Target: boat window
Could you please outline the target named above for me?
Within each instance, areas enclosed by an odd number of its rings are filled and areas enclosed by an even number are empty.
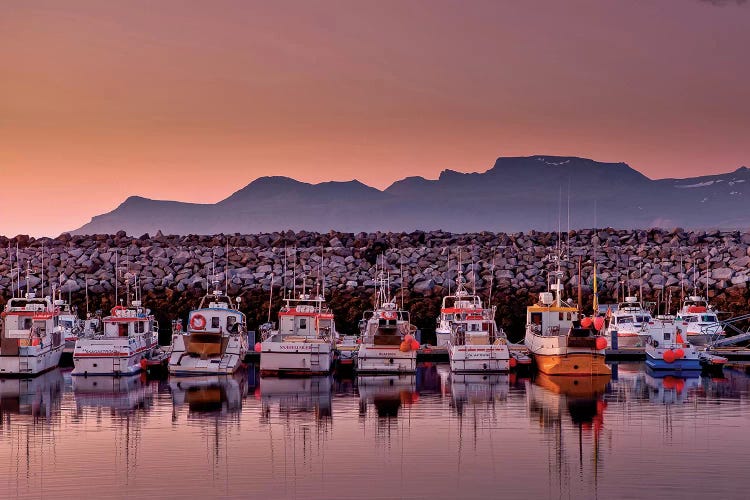
[[[145,330],[145,322],[141,321],[138,321],[134,323],[134,333],[138,333],[139,334],[144,332]]]
[[[567,321],[571,321],[572,319],[572,313],[568,312],[567,315]]]
[[[32,328],[33,322],[32,318],[24,318],[23,323],[23,329],[25,330],[29,330]]]
[[[617,323],[620,324],[632,324],[633,322],[633,317],[631,316],[622,316],[618,318]]]
[[[701,321],[704,322],[716,322],[717,320],[715,316],[711,315],[704,315],[701,317]]]
[[[670,340],[671,336],[671,333],[669,332],[665,332],[664,335],[664,339],[666,340]]]
[[[454,317],[453,314],[446,314],[445,316],[445,320],[448,321],[453,321]]]
[[[237,318],[234,316],[231,315],[227,317],[227,321],[226,323],[227,329],[229,329],[237,322]]]
[[[563,321],[564,319],[564,314],[563,312],[559,312],[559,321]]]
[[[686,318],[683,320],[689,323],[698,322],[698,317],[694,316],[690,316]]]
[[[636,322],[640,323],[647,322],[649,318],[646,316],[637,316],[636,318]]]
[[[542,323],[542,313],[531,313],[531,323],[537,325],[541,325]]]
[[[118,335],[122,337],[124,337],[128,336],[128,327],[127,323],[119,323],[118,326]]]
[[[299,321],[299,326],[298,328],[302,330],[306,330],[307,328],[307,319],[305,318],[300,318]]]
[[[220,326],[220,317],[216,316],[213,316],[211,319],[211,328],[214,329],[218,329]]]

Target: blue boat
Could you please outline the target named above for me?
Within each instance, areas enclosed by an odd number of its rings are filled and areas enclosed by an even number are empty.
[[[649,334],[645,348],[647,358],[646,365],[653,370],[661,370],[674,372],[697,371],[701,370],[701,361],[699,353],[693,345],[686,341],[683,333],[676,323],[670,319],[655,319],[649,329]]]

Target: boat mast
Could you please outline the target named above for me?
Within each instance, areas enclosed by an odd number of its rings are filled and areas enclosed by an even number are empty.
[[[45,283],[44,261],[44,244],[42,244],[41,263],[41,296],[44,297]]]
[[[268,312],[267,323],[271,323],[271,317],[272,301],[273,293],[274,275],[275,274],[271,273],[271,278],[269,296],[269,301]]]

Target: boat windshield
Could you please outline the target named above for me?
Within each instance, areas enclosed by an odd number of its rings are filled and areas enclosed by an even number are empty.
[[[639,323],[648,322],[650,318],[647,316],[637,316],[635,321]]]
[[[635,321],[634,320],[633,316],[622,316],[618,318],[617,323],[620,324],[631,324]]]
[[[712,315],[702,315],[701,318],[701,322],[716,322],[717,320],[716,316]]]

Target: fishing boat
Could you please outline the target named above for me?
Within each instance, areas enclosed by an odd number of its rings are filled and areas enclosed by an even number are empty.
[[[150,356],[158,346],[158,324],[148,308],[143,307],[140,300],[133,300],[127,305],[119,305],[112,308],[109,316],[103,318],[103,331],[97,334],[82,336],[76,341],[73,356],[74,368],[71,375],[131,375],[142,370],[141,360]]]
[[[261,329],[260,353],[261,351],[260,372],[265,375],[314,375],[327,374],[331,371],[334,357],[335,344],[337,336],[333,312],[326,306],[323,294],[312,296],[303,291],[297,298],[286,298],[282,307],[278,314],[278,330],[269,325]]]
[[[365,311],[359,324],[361,333],[361,343],[358,351],[356,368],[359,373],[383,374],[394,373],[416,373],[416,354],[419,344],[414,337],[417,328],[410,323],[409,312],[399,308],[390,295],[390,281],[381,274],[376,281],[377,290],[374,310]]]
[[[73,377],[72,385],[76,406],[80,408],[107,408],[115,412],[122,412],[126,413],[136,409],[147,409],[152,406],[156,386],[147,384],[146,379],[138,374],[126,376]]]
[[[218,281],[214,281],[214,290],[203,297],[198,308],[189,312],[187,329],[183,331],[181,322],[174,322],[173,327],[172,343],[168,365],[169,373],[173,375],[213,375],[234,373],[242,364],[248,349],[246,317],[239,309],[241,301],[239,297],[234,300],[218,289]]]
[[[56,328],[61,334],[64,340],[66,352],[70,352],[74,349],[75,343],[79,336],[83,333],[84,327],[84,322],[78,317],[77,309],[68,302],[62,299],[61,292],[54,301],[54,305],[59,311],[59,321]]]
[[[0,376],[36,375],[57,367],[64,348],[64,340],[60,331],[56,329],[60,313],[50,297],[38,297],[33,293],[26,293],[24,297],[13,297],[8,300],[2,313],[2,333],[0,337]]]
[[[699,351],[689,341],[685,341],[679,322],[664,320],[655,320],[649,329],[649,337],[646,342],[646,365],[653,370],[688,371],[701,369],[701,360]]]
[[[580,321],[578,308],[562,299],[561,271],[558,259],[555,283],[550,285],[550,291],[540,293],[538,302],[527,308],[525,342],[540,372],[550,375],[611,375],[611,370],[605,363],[606,338],[598,333],[597,329],[592,327],[593,321],[587,317],[585,322]],[[595,322],[599,329],[603,328],[604,318],[598,317]]]
[[[440,323],[449,327],[451,332],[447,345],[451,370],[455,372],[502,372],[510,370],[511,361],[506,336],[502,330],[498,330],[495,320],[496,307],[484,307],[481,299],[478,295],[469,293],[465,288],[463,278],[459,276],[455,294],[443,298]]]
[[[620,348],[642,347],[648,335],[647,331],[650,323],[653,319],[650,312],[644,308],[641,302],[634,296],[626,296],[624,302],[619,303],[616,310],[612,311],[609,320],[606,331],[609,346],[615,346],[612,336],[616,335],[616,345]]]
[[[340,337],[336,345],[336,351],[337,355],[336,360],[338,368],[354,368],[356,361],[357,353],[359,348],[358,337],[354,335],[345,335]]]
[[[718,320],[716,312],[709,302],[701,297],[697,296],[689,296],[683,302],[677,314],[676,319],[677,324],[681,326],[687,341],[694,345],[705,345],[724,337],[726,334],[721,324]]]

